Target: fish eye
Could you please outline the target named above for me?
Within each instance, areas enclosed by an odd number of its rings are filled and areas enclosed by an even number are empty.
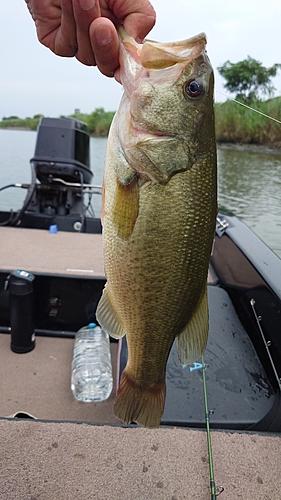
[[[185,83],[184,88],[184,95],[190,98],[197,98],[202,96],[204,92],[204,86],[203,81],[199,78],[192,78]]]

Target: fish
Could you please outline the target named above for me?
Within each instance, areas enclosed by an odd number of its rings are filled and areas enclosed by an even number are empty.
[[[135,422],[141,426],[152,428],[159,426],[164,410],[166,391],[166,366],[171,347],[176,339],[180,362],[184,365],[191,364],[198,359],[206,347],[208,331],[207,275],[214,235],[217,206],[217,165],[213,101],[214,75],[206,50],[206,35],[202,33],[184,41],[164,43],[147,40],[139,44],[121,28],[119,32],[120,42],[120,76],[124,91],[119,107],[112,122],[108,138],[103,185],[102,215],[104,256],[106,283],[96,311],[97,321],[113,337],[119,339],[126,335],[128,350],[127,364],[122,373],[114,407],[114,415],[125,423]]]

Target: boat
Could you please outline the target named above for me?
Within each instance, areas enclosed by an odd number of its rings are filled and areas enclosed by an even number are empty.
[[[5,455],[17,478],[2,481],[3,498],[72,498],[151,498],[209,498],[206,483],[196,479],[194,497],[190,483],[188,496],[177,496],[180,490],[172,483],[167,486],[162,474],[168,460],[166,473],[179,479],[166,453],[176,453],[185,437],[202,451],[202,430],[210,423],[215,442],[226,454],[225,442],[235,435],[232,445],[242,467],[244,455],[253,464],[255,446],[265,446],[268,455],[263,456],[255,484],[245,475],[252,488],[249,497],[245,485],[244,498],[281,498],[273,492],[281,491],[280,479],[275,475],[272,490],[262,473],[272,452],[272,461],[281,449],[281,261],[241,220],[230,214],[218,213],[216,230],[208,277],[208,294],[210,317],[209,338],[204,357],[189,367],[181,367],[174,345],[167,364],[167,395],[164,413],[159,430],[139,429],[134,423],[129,426],[122,425],[113,415],[113,404],[121,373],[127,358],[126,338],[118,342],[111,338],[111,351],[114,379],[113,391],[108,400],[100,403],[84,404],[74,400],[70,388],[71,359],[75,332],[89,322],[96,322],[95,311],[106,280],[103,265],[101,221],[90,208],[91,195],[100,196],[101,188],[93,184],[89,161],[89,138],[84,124],[74,119],[42,118],[38,130],[34,156],[31,160],[31,183],[23,186],[28,191],[23,206],[17,213],[0,211],[0,351],[2,382],[0,409],[0,427],[10,443]],[[78,493],[63,493],[65,486],[61,479],[57,479],[61,489],[51,497],[51,486],[41,485],[38,479],[31,487],[26,480],[22,490],[17,484],[20,472],[29,458],[24,450],[21,466],[16,472],[12,456],[19,457],[19,451],[14,452],[18,442],[36,455],[40,439],[52,455],[70,430],[72,463],[65,446],[58,457],[81,472],[74,463],[86,457],[88,433],[105,450],[97,452],[103,463],[102,480],[96,496],[89,492],[85,482],[76,488]],[[12,303],[9,282],[16,272],[31,276],[35,308],[16,311],[17,303]],[[35,348],[20,354],[11,350],[11,321],[18,321],[20,329],[30,324],[30,314],[35,332]],[[120,452],[119,439],[125,439],[129,459],[142,448],[141,469],[133,469],[140,482],[140,490],[134,485],[123,462],[117,459],[112,448]],[[200,451],[200,459],[184,448],[190,459],[197,464],[193,475],[206,468],[207,454]],[[115,488],[108,485],[104,470],[110,470],[105,457],[113,454],[115,463],[112,475]],[[157,463],[160,480],[151,479],[151,465]],[[160,456],[164,461],[163,470],[155,457],[162,444]],[[208,392],[208,413],[204,395],[203,378]],[[126,442],[129,429],[137,445]],[[75,441],[76,433],[81,434],[82,448]],[[235,489],[233,483],[228,488],[228,500]],[[230,480],[225,473],[223,477],[225,490]],[[130,485],[127,493],[121,494],[125,483]],[[152,481],[144,487],[144,476]],[[224,488],[213,493],[212,500]],[[275,469],[270,470],[266,472],[269,478]],[[36,459],[32,460],[32,468],[36,467]],[[32,436],[39,429],[35,442]],[[172,452],[170,440],[176,445]],[[138,442],[140,435],[145,445]],[[221,471],[226,466],[220,461]],[[8,489],[12,481],[14,490]],[[67,480],[67,491],[71,491]]]

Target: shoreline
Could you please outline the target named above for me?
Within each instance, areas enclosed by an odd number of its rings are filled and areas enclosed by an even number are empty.
[[[23,127],[17,126],[19,127],[0,127],[0,130],[15,130],[20,131],[18,130],[23,131],[37,131],[30,128]]]
[[[280,144],[276,145],[270,145],[270,146],[265,144],[263,145],[259,144],[235,143],[221,142],[217,141],[217,149],[231,150],[256,153],[260,152],[261,153],[267,153],[281,155],[281,149]]]
[[[245,143],[223,142],[217,141],[217,148],[219,149],[240,151],[258,153],[258,152],[265,153],[281,155],[281,146],[279,142],[278,145],[256,144]],[[9,130],[26,131],[30,131],[37,132],[29,128],[23,127],[0,127],[0,130]],[[108,137],[104,135],[90,134],[90,137],[106,138]]]

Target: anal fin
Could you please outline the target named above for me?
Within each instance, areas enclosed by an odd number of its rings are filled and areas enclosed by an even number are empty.
[[[108,292],[107,285],[105,285],[102,296],[98,304],[96,312],[96,316],[99,323],[106,332],[112,337],[117,339],[123,337],[125,333],[124,329],[120,323],[116,313],[112,306]]]
[[[201,356],[206,347],[208,336],[209,319],[208,310],[207,285],[205,289],[191,319],[176,339],[179,358],[182,365],[187,365],[191,364]]]

